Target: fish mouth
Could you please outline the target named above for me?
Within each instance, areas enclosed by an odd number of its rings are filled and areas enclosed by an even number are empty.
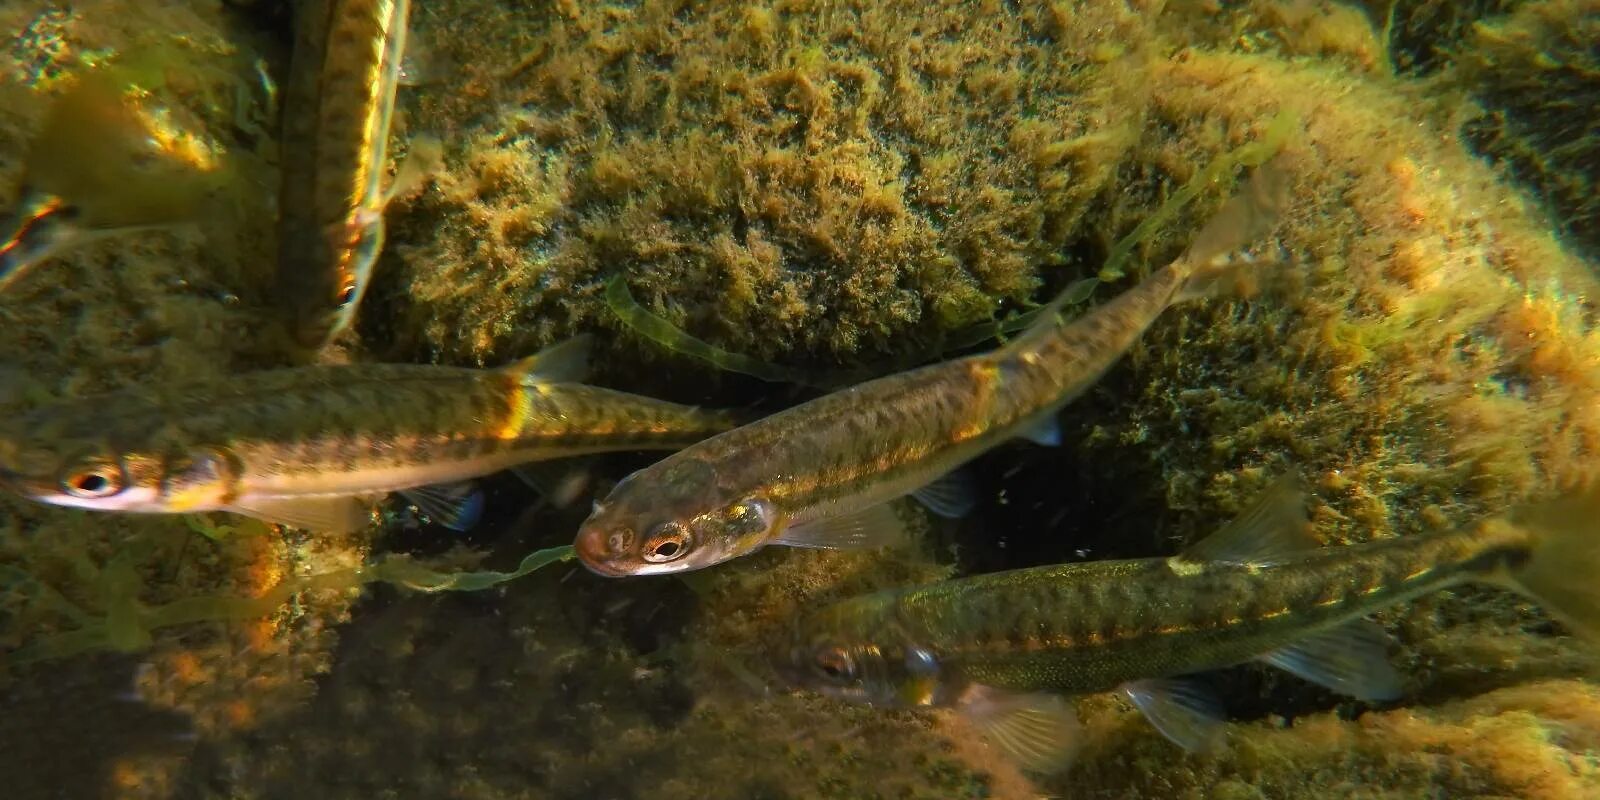
[[[574,549],[579,561],[593,573],[606,577],[624,577],[634,574],[619,565],[606,546],[604,537],[589,535],[580,532],[574,543]]]

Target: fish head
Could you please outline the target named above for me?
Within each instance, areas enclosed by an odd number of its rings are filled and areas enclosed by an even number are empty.
[[[776,671],[794,686],[847,701],[890,707],[911,707],[931,705],[938,701],[941,673],[939,660],[931,649],[914,644],[894,625],[884,622],[884,611],[889,608],[886,595],[870,595],[839,603],[802,618],[785,646],[777,654]]]
[[[176,512],[218,507],[218,499],[231,490],[237,464],[222,451],[205,447],[189,450],[155,447],[148,450],[120,447],[107,441],[67,436],[51,436],[60,431],[46,426],[38,434],[0,435],[0,485],[36,501],[55,505],[103,511],[142,512]]]
[[[317,349],[332,341],[350,326],[369,282],[370,275],[384,242],[384,227],[381,215],[364,209],[356,212],[348,223],[332,226],[321,254],[331,265],[326,272],[294,288],[290,299],[292,332],[300,346]]]
[[[0,482],[12,491],[37,501],[55,505],[107,511],[150,511],[159,501],[162,470],[161,460],[131,453],[122,453],[108,447],[78,446],[65,449],[26,443],[7,442],[0,450]]]
[[[704,568],[746,554],[763,545],[777,526],[778,517],[772,504],[761,497],[744,495],[726,489],[713,465],[699,458],[668,460],[624,478],[595,509],[579,531],[574,547],[580,560],[592,571],[607,576],[671,574]]]

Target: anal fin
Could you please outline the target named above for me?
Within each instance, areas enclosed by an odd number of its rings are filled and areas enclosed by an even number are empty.
[[[277,500],[246,501],[227,506],[224,510],[272,523],[324,533],[346,533],[361,529],[371,523],[371,505],[362,498],[348,496],[330,497],[296,498]]]
[[[1368,620],[1357,620],[1313,635],[1260,656],[1260,660],[1339,693],[1367,701],[1386,701],[1398,699],[1403,693],[1402,680],[1387,658],[1388,636],[1380,626]]]
[[[894,545],[905,539],[904,527],[889,503],[881,503],[861,510],[840,516],[826,517],[791,526],[773,539],[773,543],[794,547],[835,549],[874,548]]]
[[[1013,693],[976,684],[968,689],[960,702],[959,710],[990,742],[1027,770],[1042,774],[1059,772],[1071,764],[1081,744],[1082,729],[1071,703],[1060,695],[1044,693]]]
[[[975,480],[969,469],[958,469],[943,476],[913,492],[912,496],[933,513],[942,517],[954,519],[963,517],[970,513],[977,504],[978,493]]]
[[[1121,687],[1122,692],[1164,736],[1189,752],[1204,752],[1217,744],[1223,733],[1223,709],[1215,697],[1209,690],[1193,681],[1180,678],[1136,680]]]

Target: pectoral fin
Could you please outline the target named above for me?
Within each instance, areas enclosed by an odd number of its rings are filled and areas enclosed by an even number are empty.
[[[239,503],[226,507],[225,510],[276,524],[323,533],[348,533],[365,527],[371,520],[371,505],[360,497],[341,497],[296,498],[286,500],[252,501]]]
[[[1058,772],[1070,765],[1081,744],[1082,729],[1071,703],[1062,696],[1044,693],[1019,694],[980,685],[971,687],[963,698],[959,710],[990,742],[1027,770],[1043,775]]]
[[[1018,437],[1042,446],[1055,447],[1061,445],[1062,437],[1058,418],[1054,411],[1032,422],[1018,431]]]
[[[1190,752],[1204,752],[1220,742],[1223,731],[1223,709],[1213,694],[1206,688],[1190,680],[1179,678],[1138,680],[1124,685],[1120,690],[1164,736]]]
[[[1387,701],[1399,698],[1403,694],[1401,678],[1387,659],[1388,636],[1381,627],[1369,621],[1357,620],[1316,634],[1261,656],[1260,660],[1290,672],[1304,679],[1345,695],[1368,701]]]
[[[470,480],[454,483],[415,487],[400,491],[401,495],[415,505],[434,522],[456,531],[466,531],[471,529],[481,517],[484,506],[484,496]]]
[[[904,527],[889,504],[883,503],[843,516],[827,517],[791,526],[773,539],[773,543],[795,547],[834,549],[875,548],[897,544],[905,538]]]

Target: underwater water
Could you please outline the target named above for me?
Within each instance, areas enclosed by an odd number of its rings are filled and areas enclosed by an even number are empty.
[[[1506,798],[1600,798],[1594,457],[1600,445],[1600,342],[1592,302],[1600,237],[1600,5],[1592,0],[1220,0],[589,2],[529,0],[9,0],[0,6],[0,237],[0,798]]]

